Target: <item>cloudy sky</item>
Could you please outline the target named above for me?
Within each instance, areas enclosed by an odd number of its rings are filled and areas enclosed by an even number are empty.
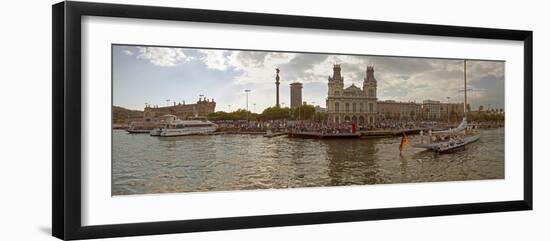
[[[217,102],[216,111],[227,111],[246,107],[245,89],[250,89],[249,98],[249,110],[259,112],[268,107],[275,105],[275,68],[279,67],[281,71],[280,99],[284,106],[289,106],[289,84],[296,81],[303,83],[303,100],[324,107],[327,93],[327,77],[332,74],[332,64],[341,64],[346,87],[352,84],[361,87],[367,65],[373,65],[375,69],[375,76],[378,81],[378,100],[414,101],[418,102],[429,99],[446,102],[448,96],[452,102],[463,102],[463,62],[459,60],[392,57],[273,52],[176,48],[145,47],[113,45],[113,104],[132,109],[143,109],[145,103],[162,106],[167,104],[167,100],[179,102],[195,103],[201,94]],[[468,61],[468,100],[474,110],[481,104],[486,108],[504,108],[504,62],[494,61]]]

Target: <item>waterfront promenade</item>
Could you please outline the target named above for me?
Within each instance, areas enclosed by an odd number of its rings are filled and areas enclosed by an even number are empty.
[[[242,121],[222,121],[214,122],[220,126],[217,131],[211,134],[220,135],[232,134],[251,135],[262,135],[268,138],[280,136],[286,136],[296,138],[367,138],[392,137],[405,135],[415,135],[423,131],[427,134],[428,130],[443,130],[456,127],[458,123],[441,122],[433,121],[396,121],[380,122],[375,125],[359,125],[347,122],[338,124],[332,123],[322,123],[314,121],[271,121],[261,122],[240,120]],[[486,129],[504,127],[504,122],[473,122],[469,124],[478,128]],[[112,128],[115,129],[125,129],[120,124]]]

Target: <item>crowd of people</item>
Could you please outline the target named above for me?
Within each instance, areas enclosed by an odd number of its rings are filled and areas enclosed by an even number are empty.
[[[450,124],[452,125],[457,123],[452,123],[432,121],[418,121],[396,120],[383,120],[372,124],[367,125],[367,129],[376,130],[396,130],[426,128],[438,128],[446,126]]]
[[[357,127],[353,124],[349,123],[331,123],[309,122],[298,122],[294,123],[288,127],[288,132],[311,132],[324,133],[322,134],[329,133],[333,134],[344,133],[353,133],[357,131]]]
[[[220,131],[251,132],[263,132],[270,130],[273,132],[307,132],[330,133],[353,133],[358,131],[379,130],[406,130],[424,128],[446,128],[450,125],[456,125],[459,123],[453,123],[430,121],[417,121],[395,120],[384,120],[371,124],[364,124],[347,122],[341,123],[310,121],[290,121],[282,120],[260,121],[253,121],[239,120],[237,121],[215,121],[215,123],[219,125]]]

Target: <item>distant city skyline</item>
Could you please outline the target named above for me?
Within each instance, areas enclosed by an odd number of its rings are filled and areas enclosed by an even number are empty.
[[[290,107],[290,83],[299,82],[303,83],[302,100],[306,102],[324,107],[327,94],[328,76],[332,74],[333,64],[341,64],[346,88],[353,84],[361,88],[367,64],[374,66],[374,73],[378,82],[378,99],[420,103],[427,99],[453,103],[463,102],[463,61],[458,59],[442,59],[398,57],[345,55],[227,50],[168,47],[146,47],[119,45],[113,45],[113,105],[136,110],[142,110],[145,104],[162,106],[171,105],[175,102],[195,103],[202,96],[216,101],[216,111],[232,111],[246,108],[246,96],[245,89],[249,89],[249,110],[259,112],[268,107],[275,106],[275,68],[280,68],[280,102],[283,107]],[[504,61],[468,61],[468,102],[475,111],[481,104],[486,108],[504,108]]]

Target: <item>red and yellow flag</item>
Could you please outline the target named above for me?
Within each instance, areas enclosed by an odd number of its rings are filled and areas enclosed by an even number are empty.
[[[399,150],[401,154],[406,144],[408,144],[408,139],[406,135],[404,133],[401,141],[401,142],[399,146]]]

